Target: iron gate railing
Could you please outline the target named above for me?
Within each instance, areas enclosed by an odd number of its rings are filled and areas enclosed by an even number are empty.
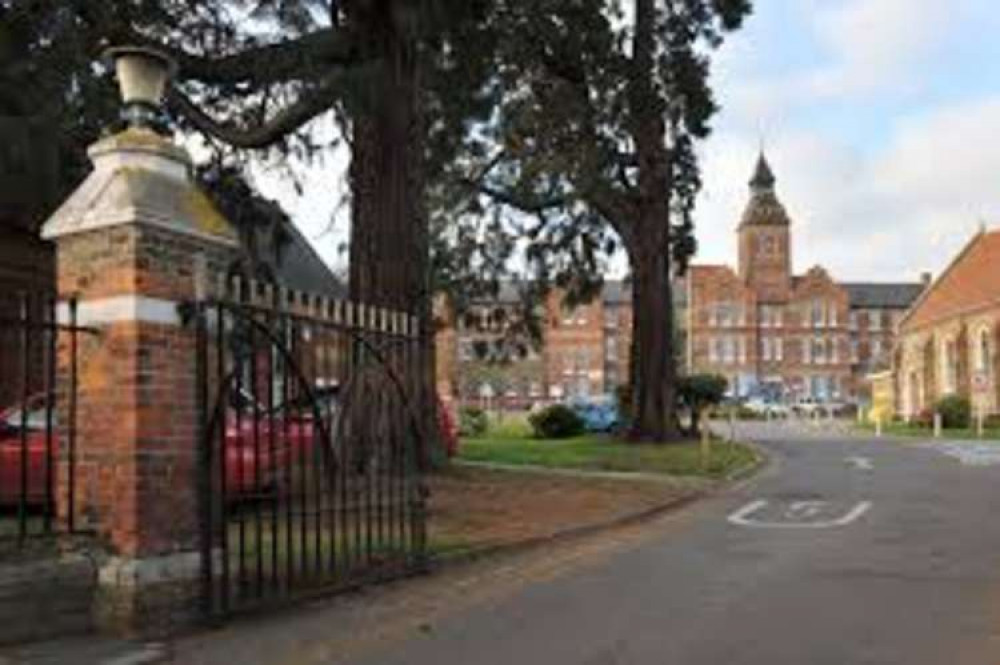
[[[412,317],[239,281],[229,286],[230,297],[200,303],[196,308],[199,423],[202,452],[201,468],[203,585],[206,613],[216,616],[298,596],[410,573],[425,565],[425,491],[421,470],[423,456],[420,423],[409,397],[416,378],[418,339]]]
[[[77,531],[80,525],[75,522],[77,498],[76,420],[77,414],[77,368],[81,338],[96,337],[97,330],[78,325],[76,300],[58,303],[54,296],[44,293],[21,293],[0,296],[0,545],[20,547],[32,539]]]

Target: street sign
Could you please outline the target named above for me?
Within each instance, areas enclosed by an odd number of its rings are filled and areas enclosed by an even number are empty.
[[[983,394],[988,392],[989,383],[987,374],[981,371],[975,373],[973,376],[972,384],[974,392],[978,394]]]

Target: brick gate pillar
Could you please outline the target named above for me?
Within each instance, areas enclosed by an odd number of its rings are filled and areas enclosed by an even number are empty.
[[[193,183],[190,157],[172,141],[148,129],[134,127],[96,143],[89,152],[95,170],[44,226],[43,236],[57,243],[57,285],[61,297],[76,296],[78,323],[99,328],[100,334],[83,342],[79,354],[76,447],[76,498],[71,506],[67,500],[67,478],[60,478],[61,510],[73,510],[77,525],[91,526],[108,549],[108,557],[100,563],[95,621],[101,626],[127,632],[150,632],[187,619],[197,611],[199,586],[195,347],[194,330],[183,324],[177,305],[192,300],[230,263],[238,244],[236,233]]]

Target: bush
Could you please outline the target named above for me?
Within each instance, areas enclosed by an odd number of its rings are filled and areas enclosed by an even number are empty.
[[[584,433],[584,422],[572,409],[563,405],[553,405],[529,416],[529,422],[536,438],[547,439],[558,439],[578,436]]]
[[[925,408],[912,418],[911,424],[915,425],[922,428],[929,428],[933,427],[934,417],[934,413],[930,408]]]
[[[459,415],[459,432],[462,437],[478,437],[482,436],[487,432],[489,425],[489,419],[487,414],[482,408],[471,406],[460,408]]]
[[[971,406],[970,402],[967,398],[956,395],[949,395],[939,400],[936,405],[936,411],[941,414],[942,426],[949,429],[962,429],[970,427],[971,419]]]

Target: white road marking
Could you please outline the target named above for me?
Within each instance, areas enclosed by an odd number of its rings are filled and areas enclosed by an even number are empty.
[[[791,504],[785,514],[788,519],[797,520],[804,520],[812,518],[821,512],[826,502],[818,501],[799,501]]]
[[[955,459],[965,466],[987,466],[1000,465],[1000,445],[993,443],[953,442],[946,443],[930,443],[922,444],[922,447],[935,450]]]
[[[845,458],[845,461],[849,464],[860,470],[869,471],[874,469],[873,464],[868,457],[854,456]]]
[[[769,504],[768,500],[757,500],[749,503],[730,515],[727,519],[731,524],[755,528],[819,529],[843,527],[857,520],[870,510],[872,503],[868,501],[859,502],[848,511],[837,519],[817,521],[795,521],[781,522],[756,520],[751,517]],[[785,513],[786,518],[795,519],[800,515],[804,518],[814,517],[831,504],[821,501],[794,502]]]

